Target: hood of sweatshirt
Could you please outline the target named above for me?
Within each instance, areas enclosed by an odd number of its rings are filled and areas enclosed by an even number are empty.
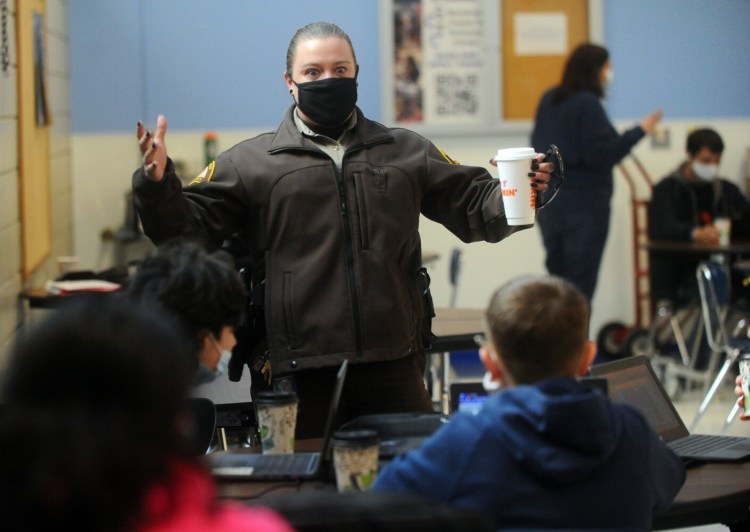
[[[490,399],[493,405],[484,409],[500,427],[500,445],[529,472],[536,477],[563,484],[579,482],[589,476],[615,452],[621,428],[613,413],[610,401],[600,392],[572,378],[552,378],[533,385],[519,386],[498,393]]]

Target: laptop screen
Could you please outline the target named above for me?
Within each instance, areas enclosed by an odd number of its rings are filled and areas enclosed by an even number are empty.
[[[652,368],[648,358],[644,356],[633,356],[607,363],[591,366],[590,371],[591,375],[605,377],[608,381],[609,396],[614,402],[627,404],[639,411],[644,417],[654,431],[667,442],[689,435],[688,431],[681,419],[672,402]]]
[[[451,413],[460,412],[465,412],[475,414],[481,409],[487,399],[488,395],[481,383],[482,382],[463,382],[459,383],[452,383],[449,388],[450,398],[450,409]]]
[[[475,414],[479,412],[489,397],[488,393],[481,382],[457,382],[450,384],[449,388],[450,394],[450,413],[461,412],[465,412]],[[602,377],[595,377],[585,376],[578,379],[591,387],[598,389],[606,396],[608,392],[607,385],[607,380]]]

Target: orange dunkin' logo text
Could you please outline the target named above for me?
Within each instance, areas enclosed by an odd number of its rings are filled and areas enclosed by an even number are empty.
[[[508,184],[507,180],[502,180],[501,194],[506,197],[514,197],[518,195],[518,188],[505,188]],[[531,209],[536,209],[536,194],[531,190],[530,199],[530,205]]]

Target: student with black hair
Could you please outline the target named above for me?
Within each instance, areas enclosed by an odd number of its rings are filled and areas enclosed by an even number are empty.
[[[170,242],[150,252],[137,266],[135,272],[128,281],[126,292],[129,296],[168,311],[178,319],[193,340],[199,361],[195,384],[208,382],[227,372],[232,350],[236,343],[235,330],[241,320],[245,299],[244,285],[235,267],[232,257],[223,251],[210,252],[197,241],[177,239]]]
[[[291,532],[284,520],[269,510],[216,501],[214,482],[194,450],[189,437],[191,420],[185,405],[197,367],[194,345],[174,316],[150,305],[139,304],[128,298],[116,295],[93,298],[83,297],[49,314],[36,328],[19,335],[4,376],[2,395],[5,408],[0,420],[0,530],[15,531],[48,530],[170,532],[185,531],[256,531]]]

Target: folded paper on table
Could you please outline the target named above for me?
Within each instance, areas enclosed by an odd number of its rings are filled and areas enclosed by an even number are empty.
[[[78,293],[89,292],[111,292],[119,290],[122,285],[104,280],[92,279],[84,280],[54,281],[47,281],[45,288],[49,294],[61,296]]]

